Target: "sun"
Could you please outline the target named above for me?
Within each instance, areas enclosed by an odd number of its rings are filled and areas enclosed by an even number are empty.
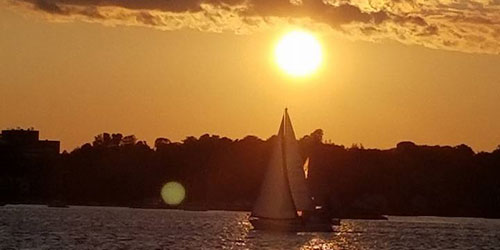
[[[284,35],[279,41],[275,49],[275,58],[279,67],[291,76],[300,77],[309,75],[315,72],[319,67],[322,61],[322,49],[319,42],[311,33],[301,30],[294,30]]]

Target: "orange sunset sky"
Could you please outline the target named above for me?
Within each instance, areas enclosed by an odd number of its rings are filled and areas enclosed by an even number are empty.
[[[71,150],[103,132],[133,134],[152,145],[156,137],[166,137],[176,142],[190,135],[197,136],[207,133],[236,138],[253,135],[266,139],[277,131],[283,108],[287,106],[299,138],[321,127],[325,132],[325,138],[337,144],[361,143],[367,148],[392,148],[400,141],[409,140],[418,144],[441,145],[467,144],[477,151],[492,151],[500,142],[500,3],[493,1],[413,1],[414,6],[403,1],[391,5],[386,1],[373,1],[372,6],[363,1],[275,1],[187,1],[177,4],[156,0],[141,1],[53,0],[0,0],[0,128],[33,127],[41,131],[41,138],[61,140],[62,149]],[[287,75],[276,66],[273,51],[280,37],[296,27],[307,29],[320,41],[323,51],[323,61],[318,71],[308,77],[296,78]]]

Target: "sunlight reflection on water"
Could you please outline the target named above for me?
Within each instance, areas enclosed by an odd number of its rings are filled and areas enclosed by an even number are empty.
[[[49,208],[42,206],[0,206],[0,249],[61,249],[65,248],[82,249],[212,249],[387,249],[500,249],[500,220],[463,218],[419,217],[390,217],[389,221],[344,220],[334,233],[275,233],[254,231],[247,219],[248,213],[218,211],[196,212],[173,210],[158,210],[94,207]]]

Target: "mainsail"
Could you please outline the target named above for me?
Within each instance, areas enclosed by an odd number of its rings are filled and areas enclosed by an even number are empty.
[[[252,216],[259,217],[277,219],[293,219],[297,217],[296,209],[291,195],[287,176],[284,158],[284,124],[285,120],[283,117],[281,124],[275,143],[264,179],[261,188],[260,193],[255,204],[252,212]]]
[[[251,216],[275,219],[292,219],[297,217],[297,210],[301,211],[312,210],[313,206],[305,180],[303,169],[303,162],[300,156],[298,144],[286,108],[285,113],[282,119],[267,171],[262,184],[259,197],[258,197]]]

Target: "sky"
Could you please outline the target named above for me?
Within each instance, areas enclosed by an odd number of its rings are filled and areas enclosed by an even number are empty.
[[[319,128],[324,130],[326,139],[334,143],[349,146],[355,142],[367,148],[391,148],[401,141],[412,141],[418,144],[437,145],[469,145],[476,151],[492,151],[500,142],[500,1],[366,1],[356,0],[334,1],[275,1],[253,0],[201,1],[119,0],[0,0],[0,128],[33,127],[40,131],[41,138],[61,140],[62,149],[70,150],[92,140],[95,135],[103,132],[133,134],[152,145],[156,137],[165,137],[175,141],[208,133],[236,139],[252,134],[265,139],[277,132],[284,107],[288,108],[297,135],[301,137]],[[296,78],[287,75],[277,67],[273,57],[273,50],[280,37],[296,27],[310,30],[321,42],[324,58],[320,69],[310,77]]]

